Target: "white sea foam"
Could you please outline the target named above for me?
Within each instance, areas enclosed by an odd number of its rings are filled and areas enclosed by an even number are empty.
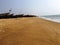
[[[43,17],[39,17],[47,20],[49,20],[55,22],[60,23],[60,19],[55,19],[54,17],[54,19]]]

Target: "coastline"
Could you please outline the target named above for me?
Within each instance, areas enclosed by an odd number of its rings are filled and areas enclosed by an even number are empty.
[[[40,18],[50,21],[57,22],[55,23],[60,23],[60,20],[51,19],[51,18],[39,17]]]

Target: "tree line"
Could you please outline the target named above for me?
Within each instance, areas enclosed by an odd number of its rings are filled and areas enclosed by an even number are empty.
[[[18,14],[16,15],[8,13],[4,13],[0,14],[0,19],[5,18],[13,18],[24,17],[37,17],[34,15],[30,15]]]

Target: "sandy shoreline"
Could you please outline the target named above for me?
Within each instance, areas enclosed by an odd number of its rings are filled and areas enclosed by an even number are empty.
[[[32,18],[22,18],[8,19],[1,19],[0,22],[0,45],[60,45],[60,23],[55,23],[51,21],[49,21],[39,18],[34,17]]]

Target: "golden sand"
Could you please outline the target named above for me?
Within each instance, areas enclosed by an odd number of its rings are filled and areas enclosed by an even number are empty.
[[[30,18],[22,18],[8,19],[0,19],[0,45],[60,45],[60,24],[59,23],[55,23],[50,21],[48,21],[40,18],[34,17]]]

